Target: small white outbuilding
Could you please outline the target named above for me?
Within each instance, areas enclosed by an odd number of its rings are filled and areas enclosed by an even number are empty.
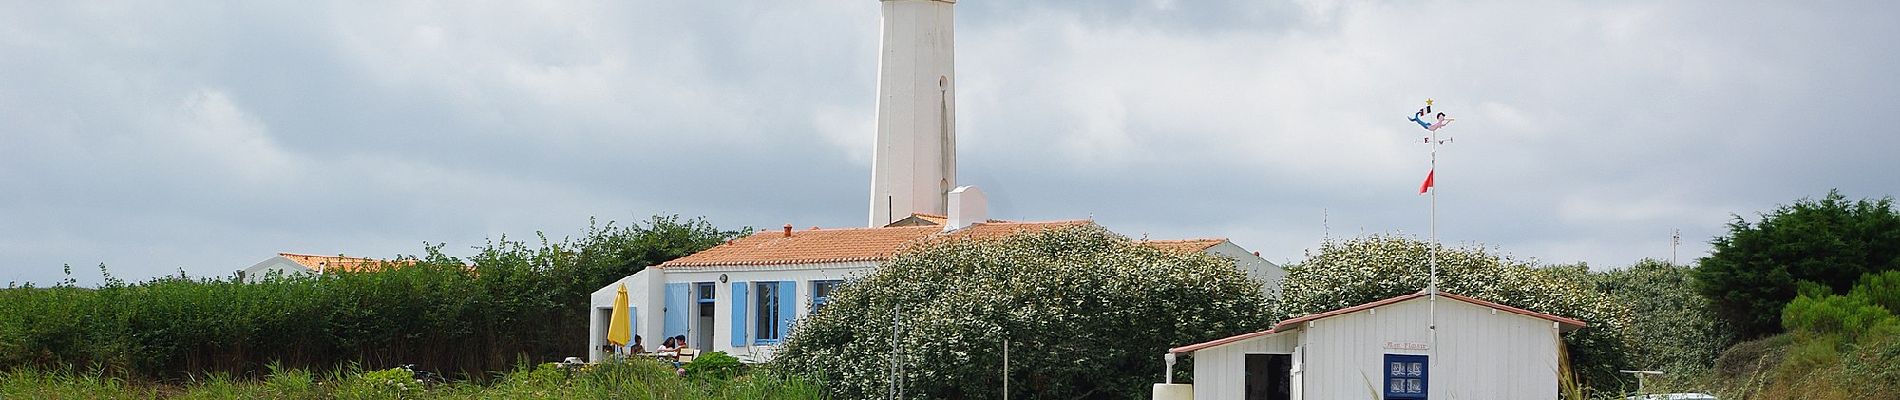
[[[1585,327],[1583,321],[1526,310],[1461,295],[1440,292],[1436,297],[1422,292],[1282,321],[1269,330],[1173,348],[1170,354],[1193,354],[1193,399],[1407,399],[1556,399],[1558,395],[1562,333]]]

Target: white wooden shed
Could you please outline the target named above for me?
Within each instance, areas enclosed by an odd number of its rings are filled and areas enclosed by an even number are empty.
[[[1526,310],[1466,296],[1440,292],[1437,296],[1415,293],[1279,322],[1270,330],[1173,348],[1169,353],[1193,355],[1193,399],[1206,399],[1557,399],[1562,333],[1585,327],[1584,321]]]

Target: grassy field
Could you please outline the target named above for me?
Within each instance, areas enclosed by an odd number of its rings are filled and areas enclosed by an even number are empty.
[[[649,360],[595,364],[572,371],[554,364],[524,366],[483,383],[457,382],[426,384],[416,381],[408,370],[344,371],[322,375],[299,369],[274,369],[261,379],[237,379],[221,374],[196,377],[182,383],[137,383],[86,372],[23,370],[0,372],[0,399],[321,399],[782,399],[823,399],[819,386],[805,379],[781,377],[769,371],[757,370],[728,379],[677,376],[671,365]]]

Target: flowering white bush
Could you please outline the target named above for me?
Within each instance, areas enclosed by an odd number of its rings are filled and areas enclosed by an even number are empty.
[[[1574,371],[1599,392],[1613,390],[1621,384],[1617,369],[1626,369],[1632,314],[1628,307],[1594,288],[1588,270],[1581,266],[1540,268],[1504,255],[1495,254],[1479,246],[1448,248],[1439,245],[1436,257],[1439,291],[1464,295],[1534,311],[1586,321],[1588,327],[1563,335]],[[1309,252],[1307,259],[1287,267],[1288,274],[1281,291],[1278,316],[1284,318],[1347,307],[1423,290],[1430,279],[1428,259],[1432,245],[1412,238],[1390,235],[1372,235],[1343,241],[1323,243],[1316,254]]]
[[[1000,396],[1003,382],[1003,342],[1009,341],[1011,394],[1026,398],[1145,398],[1149,385],[1162,379],[1162,354],[1169,348],[1267,328],[1270,310],[1257,282],[1249,279],[1228,260],[1197,253],[1170,252],[1141,245],[1099,227],[1083,226],[983,240],[957,239],[910,248],[867,276],[844,284],[833,295],[826,307],[798,323],[774,362],[790,371],[823,379],[833,395],[840,398],[883,397],[892,383],[893,340],[903,373],[897,376],[906,398],[984,398]]]

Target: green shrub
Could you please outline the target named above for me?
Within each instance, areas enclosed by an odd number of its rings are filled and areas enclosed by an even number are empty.
[[[106,284],[94,289],[72,287],[69,282],[52,288],[14,287],[0,290],[0,370],[25,367],[55,369],[70,366],[97,366],[119,377],[178,381],[218,371],[237,377],[257,377],[266,373],[266,363],[321,371],[352,362],[374,369],[409,364],[462,377],[486,378],[489,371],[507,371],[517,360],[552,361],[587,349],[588,297],[595,289],[651,265],[716,245],[743,232],[722,231],[701,220],[655,217],[641,225],[590,224],[582,239],[551,241],[544,237],[536,245],[504,238],[487,244],[466,260],[442,254],[440,244],[426,246],[421,257],[407,257],[382,265],[381,271],[268,277],[253,284],[230,278],[163,277],[131,285],[106,275]]]
[[[1861,279],[1845,296],[1829,294],[1819,297],[1812,296],[1821,292],[1813,291],[1798,296],[1784,307],[1781,320],[1785,328],[1799,335],[1839,335],[1845,339],[1841,344],[1853,344],[1866,337],[1885,337],[1900,333],[1900,321],[1890,309],[1881,305],[1882,301],[1892,301],[1895,294],[1900,292],[1900,272],[1888,272],[1880,274],[1869,274]]]
[[[740,361],[724,352],[714,352],[704,353],[691,362],[684,365],[687,376],[692,377],[726,380],[741,374],[743,366]]]
[[[1900,270],[1864,274],[1850,291],[1849,296],[1863,299],[1870,304],[1882,307],[1890,312],[1900,313]]]
[[[281,364],[273,362],[268,365],[269,372],[265,379],[264,383],[271,393],[270,397],[280,399],[317,398],[315,393],[317,386],[314,374],[305,369],[282,368]]]
[[[1762,340],[1741,343],[1729,349],[1718,361],[1708,380],[1722,398],[1777,398],[1836,399],[1893,398],[1893,393],[1900,392],[1900,319],[1879,303],[1900,287],[1896,274],[1889,272],[1865,276],[1845,295],[1832,294],[1828,288],[1801,284],[1800,295],[1784,307],[1781,321],[1789,333]]]
[[[530,386],[544,386],[564,384],[571,376],[572,372],[562,363],[549,362],[536,365],[528,369],[525,364],[507,376],[509,381]]]
[[[1870,303],[1864,297],[1854,296],[1829,296],[1817,299],[1803,295],[1796,298],[1785,306],[1782,319],[1784,326],[1789,330],[1798,334],[1843,335],[1847,339],[1845,343],[1852,343],[1869,332],[1894,323],[1894,315],[1884,308]]]
[[[1269,318],[1260,286],[1225,260],[1203,254],[1170,252],[1141,245],[1099,227],[1090,225],[990,239],[959,239],[907,249],[869,274],[838,287],[826,307],[800,321],[773,361],[787,372],[822,380],[835,398],[881,397],[890,383],[893,352],[903,367],[901,383],[908,398],[988,398],[1000,396],[1005,375],[1003,344],[1009,342],[1012,398],[1143,398],[1164,367],[1160,356],[1169,348],[1268,328]]]
[[[368,371],[349,375],[336,383],[335,396],[340,399],[391,399],[414,395],[426,390],[425,384],[414,377],[412,371],[401,368],[391,368],[382,370]]]
[[[1793,335],[1784,334],[1737,343],[1724,351],[1716,361],[1713,372],[1717,377],[1727,379],[1754,375],[1765,366],[1771,367],[1779,364],[1786,348],[1794,341]]]
[[[1791,381],[1800,379],[1810,373],[1838,364],[1841,352],[1840,348],[1846,343],[1841,336],[1833,334],[1819,334],[1802,337],[1797,333],[1798,339],[1789,349],[1774,370],[1774,379]]]
[[[1713,316],[1713,305],[1693,288],[1692,267],[1675,265],[1660,260],[1644,259],[1628,267],[1592,274],[1598,290],[1610,296],[1618,303],[1628,306],[1632,315],[1629,359],[1631,366],[1639,369],[1667,371],[1662,380],[1696,377],[1708,369],[1725,348],[1734,340],[1733,332]]]

